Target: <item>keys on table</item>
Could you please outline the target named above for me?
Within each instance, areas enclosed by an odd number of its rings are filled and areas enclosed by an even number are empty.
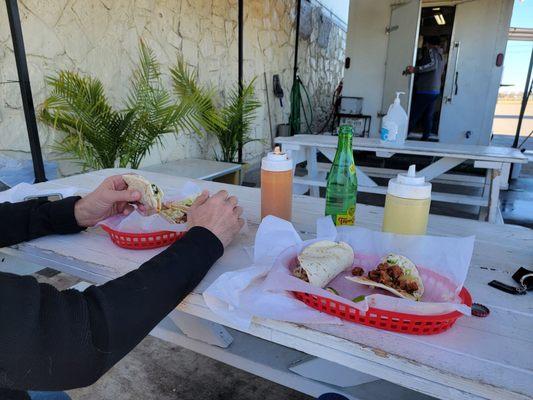
[[[533,289],[533,272],[525,268],[521,267],[513,274],[512,278],[519,284],[519,287],[508,285],[498,281],[494,280],[488,283],[488,285],[495,288],[510,294],[517,295],[525,295],[528,291]]]

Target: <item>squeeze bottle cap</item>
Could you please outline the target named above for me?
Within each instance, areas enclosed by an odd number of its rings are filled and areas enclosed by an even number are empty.
[[[397,178],[390,179],[388,187],[387,193],[397,197],[409,199],[426,199],[431,197],[431,184],[425,181],[425,177],[421,176],[416,176],[416,165],[412,164],[409,168],[407,174],[398,174]]]
[[[286,153],[282,152],[279,146],[275,146],[274,151],[268,152],[266,156],[262,159],[261,168],[263,170],[275,172],[281,172],[285,171],[292,170],[293,166],[292,160],[291,160]]]

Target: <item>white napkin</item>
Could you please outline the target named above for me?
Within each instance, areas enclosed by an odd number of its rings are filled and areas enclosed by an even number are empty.
[[[291,294],[284,292],[273,292],[262,289],[265,278],[279,255],[289,247],[302,243],[301,239],[291,223],[275,217],[267,216],[260,225],[256,235],[254,251],[254,262],[252,266],[240,270],[224,273],[204,291],[203,296],[206,303],[211,310],[236,326],[241,329],[247,329],[250,325],[253,316],[298,323],[335,324],[342,324],[341,320],[313,309],[296,299]]]
[[[74,187],[57,188],[53,188],[41,189],[34,185],[26,183],[21,183],[6,191],[0,192],[0,202],[17,202],[24,201],[25,198],[29,196],[46,196],[56,194],[61,194],[63,198],[75,195],[78,191],[78,188]]]

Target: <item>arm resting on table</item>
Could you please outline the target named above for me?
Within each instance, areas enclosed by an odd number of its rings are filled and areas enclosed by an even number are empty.
[[[92,384],[139,343],[201,280],[212,265],[223,254],[223,247],[218,238],[205,228],[194,227],[183,238],[136,270],[100,286],[91,286],[82,293],[75,290],[59,291],[47,284],[40,284],[32,277],[0,273],[0,387],[24,390],[63,390]]]
[[[81,197],[69,197],[58,201],[52,202],[40,200],[33,200],[16,203],[0,203],[0,247],[8,246],[43,236],[49,234],[64,234],[80,232],[83,228],[79,227],[74,216],[74,205]]]

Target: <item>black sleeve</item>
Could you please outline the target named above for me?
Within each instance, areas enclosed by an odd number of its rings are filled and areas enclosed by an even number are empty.
[[[136,270],[100,286],[92,286],[82,293],[75,290],[59,291],[47,284],[40,284],[32,277],[1,273],[0,280],[0,387],[23,390],[63,390],[90,385],[130,351],[198,284],[212,265],[223,253],[222,243],[206,228],[194,227],[180,240]]]
[[[80,232],[83,228],[79,227],[74,216],[74,205],[81,197],[69,197],[64,199],[53,202],[38,200],[33,200],[17,203],[0,203],[0,247],[7,246],[33,239],[49,234],[63,234]]]

